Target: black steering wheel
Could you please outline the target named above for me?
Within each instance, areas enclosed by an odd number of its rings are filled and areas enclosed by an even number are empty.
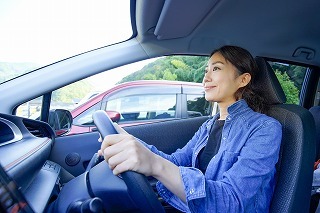
[[[132,171],[128,171],[121,174],[121,177],[127,186],[129,195],[134,202],[140,210],[142,212],[165,212],[163,207],[157,197],[145,175]],[[110,134],[116,134],[118,133],[114,127],[111,120],[105,111],[99,110],[93,113],[93,120],[98,129],[99,133],[100,133],[102,138]],[[102,164],[107,162],[101,162]]]

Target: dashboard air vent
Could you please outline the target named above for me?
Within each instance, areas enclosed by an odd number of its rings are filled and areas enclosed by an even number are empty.
[[[39,137],[41,138],[46,137],[50,137],[50,134],[46,128],[38,123],[31,120],[24,119],[23,122],[25,126],[31,134],[35,136],[35,137]]]

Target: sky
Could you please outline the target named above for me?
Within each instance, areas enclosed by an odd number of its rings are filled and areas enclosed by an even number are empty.
[[[95,88],[95,91],[97,91],[101,92],[111,88],[124,77],[132,73],[141,69],[147,64],[152,62],[156,60],[158,58],[154,58],[150,59],[134,63],[119,67],[93,76],[88,78],[87,79],[91,85]]]
[[[128,39],[132,33],[129,12],[129,5],[130,1],[107,0],[95,0],[93,1],[83,0],[0,0],[0,61],[5,62],[29,62],[44,65],[87,51],[113,43]]]
[[[132,34],[129,7],[130,1],[126,0],[96,0],[92,1],[84,0],[0,0],[0,62],[25,62],[39,65],[39,67],[55,62],[74,55],[121,41],[128,39]],[[87,80],[96,87],[96,90],[104,90],[109,88],[117,82],[121,80],[124,76],[141,69],[144,65],[152,60],[129,65],[111,70],[102,74],[94,76]]]

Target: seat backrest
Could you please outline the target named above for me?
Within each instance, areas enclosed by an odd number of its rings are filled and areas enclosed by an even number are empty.
[[[315,126],[313,118],[310,112],[301,106],[290,104],[284,104],[286,101],[285,95],[279,82],[272,68],[268,62],[262,58],[256,56],[256,61],[258,65],[259,71],[256,77],[257,87],[258,94],[264,96],[270,106],[269,110],[266,114],[278,120],[282,125],[283,132],[279,158],[278,162],[276,166],[277,171],[276,176],[276,185],[270,208],[270,212],[280,213],[299,212],[309,212],[310,199],[313,173],[313,165],[315,157]]]
[[[309,109],[309,110],[313,116],[315,121],[316,129],[316,157],[315,161],[319,160],[320,158],[320,149],[319,151],[320,147],[320,106],[314,106]]]

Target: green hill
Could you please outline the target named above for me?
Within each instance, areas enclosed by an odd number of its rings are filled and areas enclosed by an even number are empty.
[[[208,59],[207,57],[196,56],[169,56],[164,58],[161,58],[147,65],[140,70],[133,73],[129,75],[122,79],[119,83],[138,80],[172,80],[194,82],[201,82],[203,77],[204,70]]]

